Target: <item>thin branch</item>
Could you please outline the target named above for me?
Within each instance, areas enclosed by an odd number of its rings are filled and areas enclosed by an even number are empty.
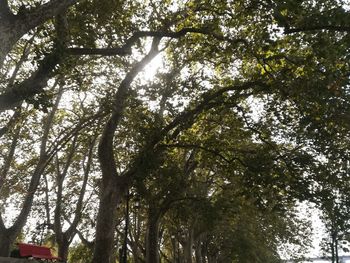
[[[78,236],[79,238],[85,246],[92,250],[94,245],[94,241],[90,241],[85,238],[83,234],[79,229],[75,228],[75,232]],[[72,223],[68,217],[64,215],[64,217],[65,221],[66,221],[71,225]]]
[[[236,92],[247,90],[252,88],[257,87],[264,89],[270,87],[264,83],[260,81],[254,81],[252,82],[248,82],[241,84],[229,86],[220,89],[214,92],[210,91],[206,93],[202,96],[201,101],[195,107],[191,106],[180,114],[170,123],[161,131],[160,136],[164,136],[176,127],[192,121],[196,116],[205,110],[212,108],[217,105],[222,103],[220,102],[212,104],[215,100],[220,98],[223,94],[229,91],[238,91]],[[171,137],[176,136],[179,131],[175,131]]]
[[[301,32],[308,32],[324,30],[331,31],[346,32],[350,32],[350,26],[344,26],[326,25],[320,25],[316,26],[308,26],[296,28],[286,28],[284,31],[285,34],[289,34]]]
[[[244,39],[231,39],[222,35],[215,33],[208,29],[204,28],[184,28],[176,32],[168,31],[137,31],[126,41],[124,45],[120,47],[110,48],[68,48],[66,52],[70,55],[90,55],[113,56],[118,55],[123,56],[131,54],[131,49],[134,44],[138,42],[140,38],[146,37],[169,38],[177,39],[182,37],[189,33],[196,33],[210,36],[218,40],[230,42],[231,44],[235,44],[242,43],[247,44],[247,41]]]
[[[46,218],[47,224],[51,230],[52,227],[51,224],[50,210],[49,197],[49,182],[48,184],[47,174],[45,173],[43,177],[44,179],[45,186],[44,190],[45,194],[45,206]]]
[[[89,176],[90,171],[93,157],[93,151],[97,137],[98,136],[95,136],[92,141],[88,152],[87,155],[86,167],[84,169],[83,183],[80,191],[75,211],[75,215],[73,221],[68,229],[67,229],[66,234],[70,240],[71,239],[72,239],[78,224],[81,218],[83,207],[83,202],[86,190],[87,183]]]
[[[14,126],[21,115],[21,108],[17,108],[14,113],[10,118],[6,125],[4,127],[0,128],[0,138],[4,135]]]
[[[70,55],[79,55],[77,56],[86,55],[92,55],[111,56],[119,55],[121,56],[130,55],[131,53],[131,49],[128,49],[123,47],[119,48],[118,47],[116,48],[69,48],[67,49],[67,53]]]
[[[231,163],[231,160],[228,159],[219,152],[219,151],[207,148],[203,146],[196,144],[186,144],[177,143],[173,144],[162,144],[158,146],[160,147],[179,148],[192,149],[196,148],[197,149],[203,150],[207,152],[211,153],[219,157],[225,161],[225,162],[230,163]]]
[[[16,64],[15,68],[9,80],[8,86],[8,90],[9,89],[13,86],[19,70],[23,64],[26,60],[30,52],[30,46],[33,42],[34,38],[35,38],[36,34],[33,34],[31,38],[25,43],[21,56],[19,60]]]
[[[10,147],[9,151],[4,161],[4,163],[0,170],[0,191],[7,177],[9,171],[11,167],[12,162],[15,154],[15,152],[18,142],[20,136],[20,132],[22,127],[21,125],[17,125],[19,126],[15,129],[12,141]]]

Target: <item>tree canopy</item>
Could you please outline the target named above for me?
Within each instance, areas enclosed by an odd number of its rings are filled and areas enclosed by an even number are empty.
[[[350,93],[349,77],[350,23],[349,3],[345,0],[286,0],[282,1],[264,0],[176,0],[172,1],[84,0],[0,0],[0,256],[8,256],[17,240],[44,242],[56,248],[60,258],[73,262],[144,262],[148,263],[169,262],[203,263],[238,262],[282,262],[281,249],[288,246],[287,257],[301,258],[310,245],[311,222],[298,216],[298,204],[305,202],[315,205],[321,212],[327,231],[328,244],[334,260],[338,260],[338,242],[350,242],[348,213]]]

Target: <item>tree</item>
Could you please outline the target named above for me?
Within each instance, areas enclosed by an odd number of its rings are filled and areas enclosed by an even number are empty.
[[[224,209],[215,202],[215,198],[225,200],[226,195],[236,201],[237,206],[244,206],[238,213],[220,217],[241,230],[234,233],[227,231],[228,236],[239,234],[238,244],[255,247],[255,240],[248,242],[243,237],[254,230],[258,238],[264,235],[256,221],[276,217],[275,224],[294,224],[280,219],[291,211],[297,200],[315,200],[314,186],[327,180],[316,172],[320,164],[318,157],[337,158],[340,152],[348,152],[348,141],[340,139],[349,132],[348,118],[349,104],[348,15],[342,1],[325,1],[318,3],[311,1],[185,1],[78,1],[51,1],[36,7],[19,7],[20,3],[1,1],[0,30],[10,29],[3,35],[0,58],[2,66],[0,101],[1,137],[6,140],[1,147],[9,149],[3,170],[7,170],[24,128],[17,124],[26,119],[31,123],[32,119],[22,113],[26,109],[45,117],[59,95],[49,90],[52,82],[65,80],[64,102],[69,101],[68,113],[60,115],[62,127],[56,126],[63,144],[73,145],[71,139],[81,131],[99,130],[97,153],[100,169],[94,172],[94,178],[101,177],[92,184],[98,191],[100,202],[98,208],[89,203],[91,210],[98,210],[97,219],[93,214],[81,217],[82,224],[77,227],[71,213],[67,218],[78,232],[88,222],[97,223],[94,238],[94,253],[92,262],[112,262],[116,253],[115,227],[120,231],[118,206],[123,202],[126,192],[136,185],[151,184],[162,174],[158,165],[170,166],[176,159],[170,152],[195,152],[202,169],[217,176],[213,182],[225,188],[227,182],[238,185],[239,192],[224,191],[219,187],[196,187],[195,181],[188,184],[198,191],[203,191],[204,206]],[[219,237],[227,230],[218,228],[209,233],[199,233],[200,225],[190,213],[193,204],[184,202],[180,204],[188,209],[181,223],[183,233],[201,247],[207,247],[204,257],[197,248],[197,258],[205,257],[213,261],[242,259],[247,252],[242,245],[240,254],[222,246],[228,239]],[[174,249],[176,242],[183,250],[183,257],[191,262],[192,244],[178,236],[170,238],[170,230],[158,225],[160,231],[168,231],[168,235],[153,235],[153,248],[164,241]],[[292,233],[273,232],[263,250],[253,250],[267,260],[277,260],[277,239],[282,236],[288,238]],[[157,218],[157,203],[168,199],[162,195],[161,200],[149,199],[148,219],[157,228],[158,219],[171,215],[172,209],[168,206]],[[151,81],[142,78],[155,56],[162,56],[163,64]],[[58,146],[46,164],[55,156],[69,160],[70,147]],[[59,240],[62,211],[58,197],[56,205],[56,233]],[[5,184],[17,177],[12,175],[0,177]],[[62,189],[62,181],[66,176],[60,171],[57,187]],[[34,129],[27,136],[34,141],[38,134]],[[193,170],[193,176],[204,177],[199,171]],[[44,11],[46,14],[34,19],[33,15]],[[253,220],[239,220],[239,214],[244,218],[252,216]],[[16,27],[24,21],[28,22],[20,30]],[[63,129],[68,121],[74,128]],[[160,186],[164,191],[170,186],[165,183]],[[264,217],[262,211],[273,210]],[[249,193],[255,193],[255,198],[248,198]],[[249,255],[251,260],[257,260],[257,256]],[[159,255],[164,258],[171,254],[167,253]],[[52,138],[56,133],[50,130]]]
[[[30,182],[23,201],[22,207],[18,216],[14,222],[11,227],[6,227],[1,214],[0,219],[0,229],[1,233],[0,242],[0,252],[2,256],[8,256],[10,252],[10,247],[20,233],[22,229],[26,222],[28,216],[30,212],[34,197],[36,191],[40,182],[41,175],[42,175],[46,167],[51,156],[48,151],[47,147],[49,136],[49,132],[51,128],[53,119],[59,103],[61,95],[59,95],[52,110],[44,122],[43,129],[40,146],[40,153],[37,160],[36,164],[31,172]],[[12,162],[13,154],[14,149],[11,148],[8,162]],[[9,173],[9,167],[5,167],[4,172]],[[58,93],[62,93],[62,89],[61,91]],[[16,137],[15,140],[19,140]]]

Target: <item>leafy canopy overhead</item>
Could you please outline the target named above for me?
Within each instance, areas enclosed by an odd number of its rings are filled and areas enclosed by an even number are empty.
[[[35,232],[29,222],[45,217],[47,241],[52,233],[61,257],[66,259],[72,241],[77,234],[84,244],[74,245],[70,258],[89,257],[92,262],[112,262],[120,254],[121,232],[128,226],[128,245],[135,261],[155,262],[180,259],[190,262],[194,256],[197,262],[280,262],[279,248],[283,244],[293,244],[303,249],[308,245],[308,224],[299,218],[295,210],[297,203],[305,201],[313,202],[323,211],[325,224],[338,224],[339,228],[329,227],[330,232],[339,229],[339,239],[348,239],[346,210],[338,209],[338,201],[347,204],[346,192],[348,183],[350,86],[349,82],[350,18],[346,1],[326,0],[322,1],[304,0],[171,1],[151,0],[146,1],[96,0],[0,1],[0,191],[0,256],[8,254],[10,246],[25,228]],[[130,220],[124,220],[123,206],[130,208]],[[136,209],[136,198],[142,206]],[[13,202],[23,203],[13,208]]]

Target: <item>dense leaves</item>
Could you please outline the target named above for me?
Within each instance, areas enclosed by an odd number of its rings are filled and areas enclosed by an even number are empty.
[[[349,68],[349,7],[345,1],[272,0],[228,1],[157,1],[86,0],[82,1],[0,1],[0,256],[7,256],[19,235],[28,242],[33,235],[36,242],[44,241],[56,247],[60,257],[75,262],[173,262],[199,263],[240,262],[282,262],[282,257],[301,258],[310,245],[311,223],[300,216],[300,203],[307,202],[320,210],[326,228],[325,251],[328,243],[334,259],[338,257],[338,249],[347,249],[349,219],[348,214],[349,167]]]

